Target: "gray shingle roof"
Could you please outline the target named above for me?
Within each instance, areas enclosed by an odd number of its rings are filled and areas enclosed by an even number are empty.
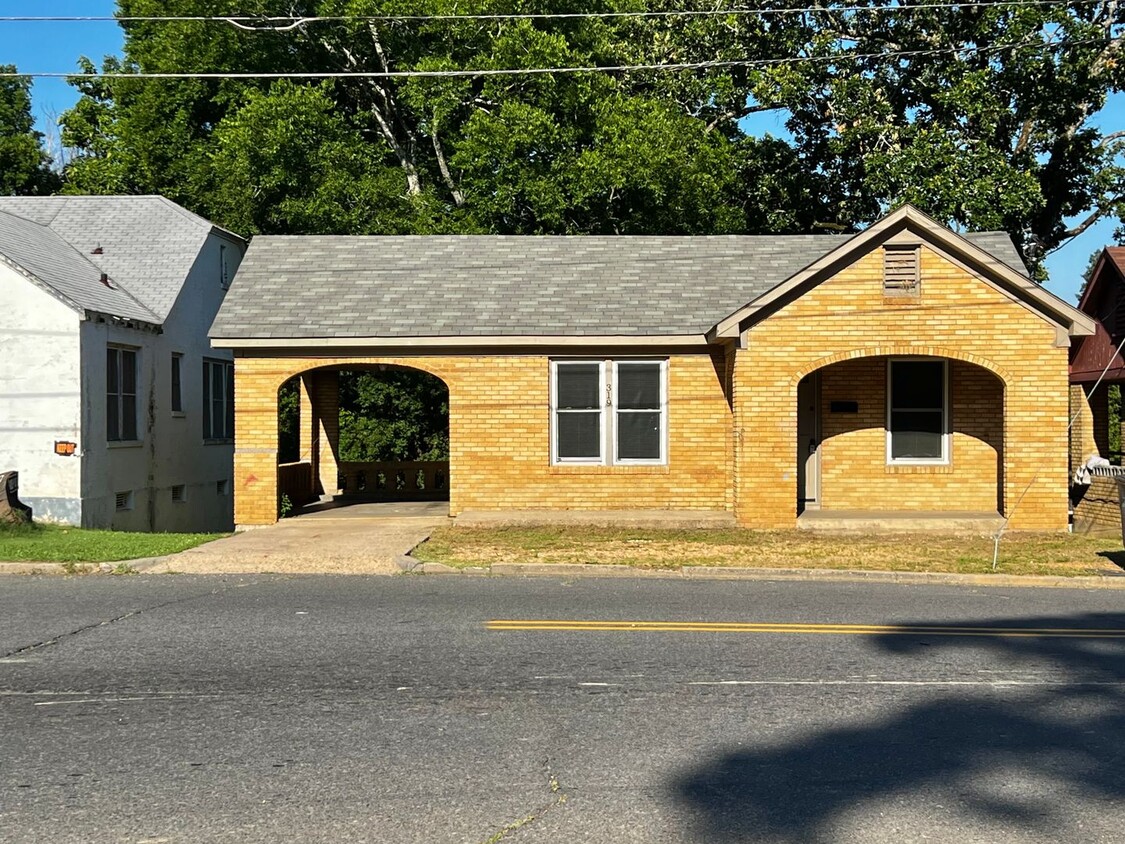
[[[850,239],[839,235],[755,236],[397,236],[391,237],[263,236],[253,239],[210,334],[215,338],[393,338],[448,336],[484,336],[683,335],[704,333],[722,319]],[[1011,240],[1003,232],[968,236],[1000,260],[1026,274]]]
[[[186,278],[214,225],[162,197],[156,196],[59,196],[55,197],[0,197],[0,210],[32,221],[46,227],[80,254],[89,263],[108,275],[116,287],[127,292],[144,307],[149,316],[141,317],[115,310],[116,300],[96,296],[78,304],[90,309],[162,323],[174,305]],[[7,239],[0,239],[0,254],[14,248]],[[96,247],[101,247],[101,254],[94,254]]]
[[[161,322],[156,315],[113,281],[102,282],[103,272],[51,229],[21,217],[0,211],[0,260],[27,273],[52,290],[71,306],[83,310],[92,310],[151,323]]]

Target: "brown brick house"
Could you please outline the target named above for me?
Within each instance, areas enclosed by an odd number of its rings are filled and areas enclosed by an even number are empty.
[[[449,389],[450,459],[447,485],[451,514],[484,510],[639,510],[725,513],[751,528],[794,528],[801,513],[887,511],[1012,514],[1012,528],[1064,530],[1068,522],[1067,365],[1070,337],[1092,334],[1094,321],[1030,281],[1009,238],[1001,232],[959,236],[911,207],[903,207],[859,235],[725,237],[261,237],[254,240],[212,331],[213,344],[236,351],[236,522],[248,526],[277,520],[277,393],[286,379],[302,376],[302,465],[308,483],[329,494],[339,490],[336,372],[363,367],[411,367],[439,376]]]
[[[1112,247],[1103,250],[1095,264],[1077,307],[1095,321],[1095,333],[1077,339],[1070,349],[1071,419],[1070,455],[1072,476],[1079,481],[1072,485],[1074,530],[1081,533],[1117,533],[1122,529],[1117,477],[1125,477],[1120,448],[1121,414],[1120,402],[1121,388],[1125,381],[1125,362],[1121,350],[1125,337],[1125,247]],[[1095,463],[1111,464],[1087,468],[1092,457]],[[1116,428],[1116,437],[1111,439],[1111,428]]]

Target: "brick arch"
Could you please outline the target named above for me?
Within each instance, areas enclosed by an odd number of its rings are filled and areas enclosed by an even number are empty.
[[[808,364],[797,371],[790,381],[790,387],[795,390],[798,383],[809,374],[836,363],[861,358],[874,357],[926,356],[956,360],[972,364],[987,370],[999,379],[1006,388],[1012,377],[1003,367],[983,357],[949,348],[932,346],[895,345],[862,348],[835,353]]]
[[[322,370],[332,370],[341,371],[353,368],[360,369],[381,365],[421,371],[436,377],[444,383],[447,389],[452,388],[452,378],[448,369],[437,364],[428,358],[400,357],[346,357],[342,358],[319,359],[311,367],[309,358],[294,358],[292,367],[285,368],[280,375],[274,373],[272,387],[275,392],[279,391],[282,385],[294,377]]]

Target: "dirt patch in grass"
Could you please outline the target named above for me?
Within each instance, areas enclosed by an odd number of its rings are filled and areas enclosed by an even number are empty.
[[[644,568],[675,569],[692,566],[802,568],[967,573],[992,573],[993,541],[990,537],[954,537],[922,535],[819,534],[794,531],[621,529],[589,527],[510,527],[482,528],[453,526],[436,529],[430,539],[413,552],[417,559],[459,567],[488,566],[494,563],[550,563],[617,564]],[[1005,574],[1074,576],[1122,573],[1125,556],[1119,540],[1059,534],[1006,533],[1002,541],[998,571]]]
[[[26,525],[0,525],[0,562],[32,562],[87,563],[110,562],[160,556],[179,552],[219,538],[224,534],[138,533],[82,529],[40,524]]]

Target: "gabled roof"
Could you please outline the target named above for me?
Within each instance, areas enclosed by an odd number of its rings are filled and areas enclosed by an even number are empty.
[[[909,232],[962,262],[994,286],[1063,327],[1073,336],[1088,336],[1095,332],[1095,324],[1091,318],[1034,282],[1025,274],[992,252],[974,235],[959,235],[911,205],[904,205],[868,228],[825,254],[797,273],[719,321],[711,333],[712,337],[737,336],[743,324],[769,312],[770,307],[802,292],[822,280],[836,268],[850,262],[863,253],[904,232]]]
[[[0,210],[0,263],[8,265],[76,310],[98,312],[154,324],[161,322],[156,315],[108,277],[103,281],[103,272],[58,235],[47,227]]]
[[[499,338],[554,337],[678,338],[699,341],[719,320],[785,281],[822,256],[853,240],[854,236],[826,235],[758,236],[495,236],[255,237],[244,259],[210,334],[216,342],[321,339],[343,344],[349,339],[396,340]],[[984,254],[1014,275],[1024,271],[1012,242],[1004,232],[969,235]]]
[[[160,324],[167,318],[208,236],[214,231],[242,245],[242,239],[217,227],[161,196],[55,196],[50,197],[0,197],[0,211],[31,221],[48,230],[101,272],[107,274],[113,285],[141,306],[147,315],[143,317],[118,310],[118,297],[104,297],[99,290],[90,291],[84,301],[74,300],[80,307]],[[16,249],[9,238],[0,237],[0,256]],[[57,280],[40,279],[55,288]]]
[[[1125,360],[1118,348],[1125,335],[1125,247],[1111,247],[1103,250],[1096,262],[1079,304],[1079,309],[1096,321],[1096,330],[1092,336],[1082,338],[1079,342],[1072,345],[1070,352],[1070,379],[1072,383],[1090,383],[1100,381],[1119,383],[1125,380]]]

